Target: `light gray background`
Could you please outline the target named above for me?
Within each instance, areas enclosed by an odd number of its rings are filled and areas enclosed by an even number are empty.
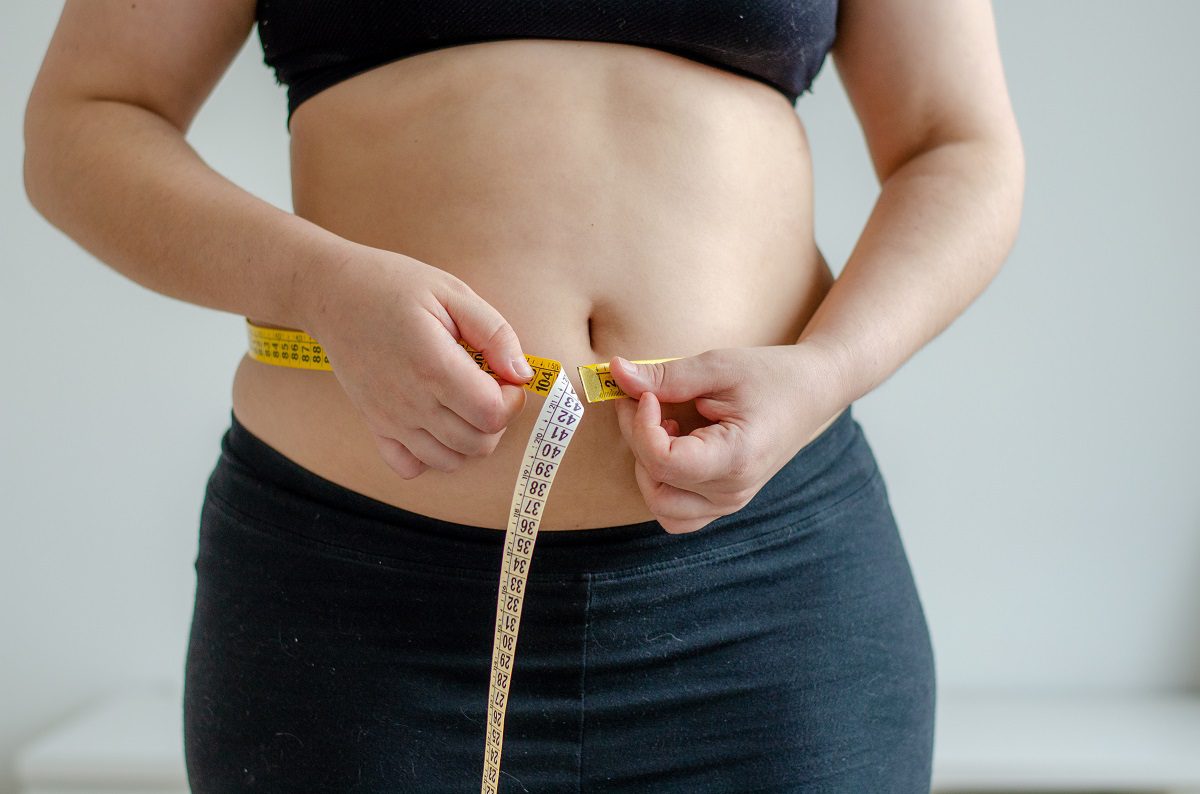
[[[933,632],[941,689],[980,687],[1030,690],[1157,690],[1200,686],[1200,418],[1200,225],[1198,131],[1200,124],[1199,4],[1183,1],[1146,3],[1001,1],[996,8],[1002,52],[1028,155],[1027,197],[1019,239],[1001,275],[955,324],[855,408],[881,463]],[[160,296],[118,275],[44,221],[27,203],[21,181],[22,108],[61,7],[59,2],[9,3],[0,54],[0,166],[2,397],[0,428],[0,791],[11,791],[11,755],[17,745],[103,693],[147,681],[180,682],[193,595],[197,524],[203,489],[229,416],[231,375],[246,345],[242,318]],[[283,87],[276,86],[253,34],[196,121],[188,140],[212,167],[262,198],[290,210]],[[829,60],[813,88],[798,104],[815,152],[817,242],[837,270],[854,244],[878,191],[858,126]]]

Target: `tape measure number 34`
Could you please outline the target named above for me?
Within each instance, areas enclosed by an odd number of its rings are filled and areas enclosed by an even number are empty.
[[[514,490],[506,528],[499,581],[485,729],[481,794],[496,794],[498,788],[506,712],[522,610],[536,538],[550,489],[566,450],[583,417],[584,406],[559,361],[525,355],[535,375],[523,388],[545,397],[522,458]],[[314,370],[333,370],[320,343],[303,331],[256,325],[246,318],[250,355],[258,361],[275,365]],[[589,403],[628,397],[613,380],[607,361],[576,367]],[[460,345],[471,355],[480,368],[494,377],[498,377],[485,361],[482,354],[460,341]],[[635,363],[657,363],[675,358],[639,360]]]

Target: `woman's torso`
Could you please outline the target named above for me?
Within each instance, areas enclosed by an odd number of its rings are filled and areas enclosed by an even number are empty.
[[[574,365],[606,361],[614,354],[633,359],[695,355],[709,348],[793,344],[832,283],[832,274],[814,242],[810,153],[802,123],[784,95],[765,83],[656,49],[608,42],[513,38],[444,48],[387,63],[329,87],[298,107],[290,123],[294,212],[344,237],[411,256],[456,275],[509,320],[527,354],[558,359],[582,395]],[[247,428],[297,463],[345,487],[407,510],[465,524],[504,529],[521,457],[542,400],[532,394],[492,454],[448,474],[432,469],[405,481],[382,461],[368,430],[332,373],[271,366],[245,356],[233,380],[233,411]],[[622,438],[611,403],[589,404],[554,483],[541,526],[542,531],[577,529],[652,520],[635,481],[632,453]],[[707,423],[690,402],[663,408],[687,430]]]

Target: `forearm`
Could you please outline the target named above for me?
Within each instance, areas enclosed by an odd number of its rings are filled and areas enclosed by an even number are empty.
[[[305,277],[344,250],[347,241],[315,224],[251,195],[210,168],[187,142],[181,132],[157,114],[131,104],[102,100],[45,100],[29,107],[26,117],[25,182],[29,198],[40,213],[87,251],[131,280],[151,290],[193,304],[246,316],[284,327],[303,327]]]
[[[995,276],[1010,251],[1018,229],[1024,185],[1024,163],[1019,145],[973,141],[951,143],[926,150],[894,171],[885,182],[863,232],[843,270],[796,342],[812,342],[830,353],[846,405],[875,388],[962,313]]]

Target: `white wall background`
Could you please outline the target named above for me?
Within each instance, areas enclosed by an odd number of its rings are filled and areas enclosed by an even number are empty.
[[[1028,159],[1027,197],[1020,237],[1000,276],[963,316],[855,409],[881,462],[933,631],[941,686],[1053,690],[1158,690],[1200,686],[1200,206],[1198,4],[1180,0],[1144,3],[1002,0],[996,9],[1003,55]],[[9,3],[0,46],[0,331],[3,348],[0,438],[0,792],[13,791],[11,759],[16,746],[103,693],[148,681],[180,682],[194,589],[193,563],[203,487],[229,416],[231,372],[246,346],[241,318],[170,299],[140,287],[96,260],[38,216],[25,199],[21,181],[22,108],[62,4]],[[197,119],[188,139],[210,165],[256,195],[290,210],[284,100],[253,35]],[[815,151],[818,240],[831,264],[841,269],[878,191],[859,129],[830,61],[799,107]]]

